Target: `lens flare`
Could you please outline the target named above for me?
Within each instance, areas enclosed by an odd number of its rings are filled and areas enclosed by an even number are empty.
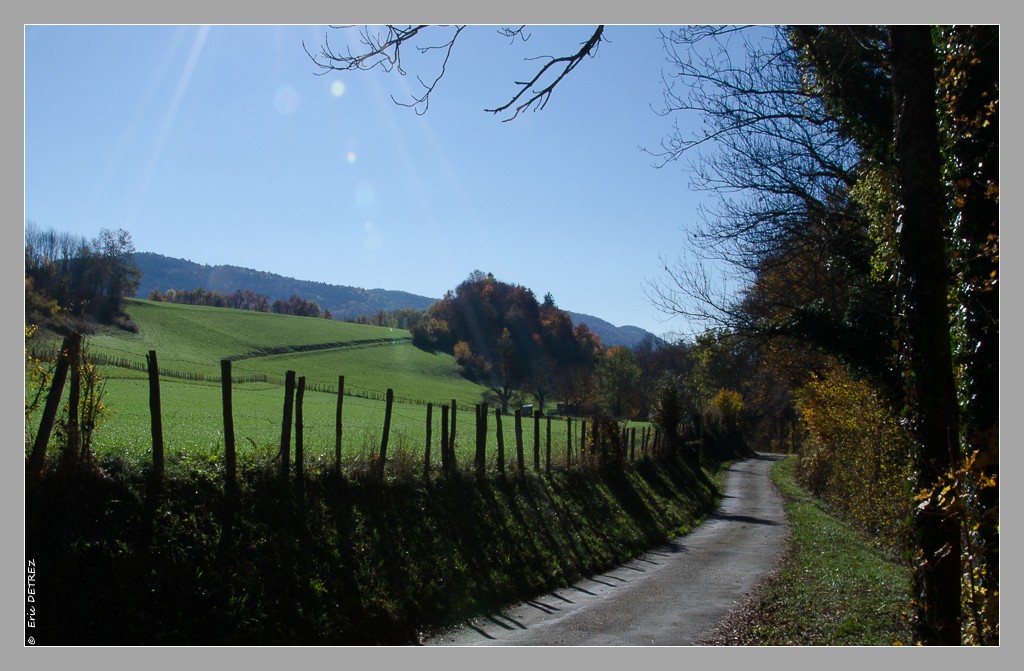
[[[344,95],[346,88],[344,83],[339,80],[335,80],[331,85],[331,94],[335,97],[340,97]]]
[[[275,94],[274,105],[277,112],[284,116],[290,115],[297,111],[300,105],[300,95],[291,87],[286,85],[279,88]]]
[[[350,150],[345,155],[346,160],[349,164],[353,164],[357,161],[357,156],[355,152]]]
[[[377,196],[376,191],[372,184],[365,182],[360,182],[355,185],[353,195],[355,208],[358,213],[365,217],[371,216],[376,212]]]

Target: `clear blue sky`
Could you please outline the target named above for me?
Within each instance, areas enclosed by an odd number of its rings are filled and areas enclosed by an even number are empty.
[[[302,46],[317,52],[327,36],[335,50],[344,50],[349,33],[320,26],[187,26],[27,26],[25,30],[25,218],[41,226],[93,237],[103,228],[129,230],[137,249],[209,264],[231,264],[325,283],[402,290],[438,298],[477,269],[530,288],[541,298],[550,291],[560,307],[662,334],[688,326],[657,311],[643,295],[646,282],[662,277],[658,257],[674,258],[696,214],[698,196],[689,192],[683,165],[656,169],[641,145],[656,150],[676,119],[658,116],[665,62],[656,27],[608,27],[597,57],[583,62],[555,91],[546,108],[507,122],[482,110],[505,102],[538,65],[527,57],[568,53],[591,34],[592,26],[530,27],[530,40],[513,44],[486,25],[464,31],[424,116],[392,103],[391,96],[404,101],[433,70],[407,49],[404,78],[392,72],[319,73]]]

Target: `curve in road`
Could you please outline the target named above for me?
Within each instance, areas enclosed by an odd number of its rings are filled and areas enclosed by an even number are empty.
[[[780,498],[767,473],[780,456],[761,454],[731,465],[726,471],[722,501],[717,511],[691,533],[655,549],[618,568],[495,613],[477,618],[461,627],[424,641],[424,645],[629,646],[653,645],[666,646],[692,645],[713,629],[755,585],[759,577],[775,565],[785,545],[787,524]]]

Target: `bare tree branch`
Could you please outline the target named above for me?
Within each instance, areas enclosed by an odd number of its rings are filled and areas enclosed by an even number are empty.
[[[422,56],[435,51],[444,53],[432,76],[415,76],[423,91],[420,95],[413,94],[407,103],[392,99],[396,104],[414,108],[418,115],[427,112],[430,97],[445,74],[455,44],[465,26],[403,26],[387,25],[375,33],[367,25],[359,29],[360,43],[364,48],[355,54],[349,46],[340,52],[332,48],[327,35],[318,53],[314,55],[303,42],[303,49],[323,74],[335,71],[367,71],[379,68],[385,72],[395,71],[404,77],[407,73],[402,63],[403,47],[412,47]],[[502,121],[510,121],[529,108],[543,109],[556,86],[588,56],[594,56],[603,38],[604,26],[598,26],[576,53],[560,57],[544,56],[527,59],[545,61],[529,80],[514,82],[520,89],[504,104],[485,111],[497,114],[511,111],[511,116]],[[499,28],[498,33],[513,42],[517,39],[528,41],[531,35],[525,31],[526,26]],[[424,45],[420,42],[428,32],[433,36],[438,29],[450,29],[440,40]],[[535,89],[548,78],[550,82]]]
[[[403,27],[388,25],[383,33],[372,33],[366,25],[360,29],[360,41],[367,49],[354,55],[348,46],[343,53],[337,52],[330,47],[329,39],[327,35],[318,55],[313,55],[303,41],[303,48],[320,70],[321,75],[334,71],[368,71],[379,67],[385,72],[396,71],[404,77],[406,72],[402,65],[402,47],[407,44],[412,45],[413,41],[431,26],[423,25]],[[444,75],[455,43],[465,26],[436,26],[455,30],[446,39],[438,43],[414,47],[422,55],[434,51],[443,51],[444,55],[436,76],[428,81],[417,75],[417,80],[423,89],[422,95],[412,95],[410,102],[401,102],[392,97],[394,103],[413,108],[417,114],[424,114],[429,107],[429,98]]]
[[[526,25],[522,25],[515,29],[505,27],[498,30],[499,34],[510,38],[510,44],[514,42],[517,36],[525,42],[530,39],[530,35],[524,33]]]
[[[484,111],[498,114],[514,108],[512,116],[503,120],[508,122],[514,119],[522,112],[532,107],[539,110],[545,107],[555,87],[561,82],[564,77],[574,70],[585,57],[595,55],[603,37],[604,26],[600,25],[575,54],[556,58],[548,56],[537,58],[544,58],[548,61],[540,68],[530,80],[515,83],[521,87],[518,93],[502,106]],[[561,70],[550,83],[539,90],[532,89],[550,69],[560,65],[564,65]],[[523,102],[516,103],[523,98]]]

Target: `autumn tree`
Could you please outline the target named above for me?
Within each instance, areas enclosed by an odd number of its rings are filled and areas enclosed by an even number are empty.
[[[628,348],[619,346],[607,349],[600,358],[595,372],[598,390],[603,400],[606,412],[617,418],[633,418],[639,411],[639,388],[641,371]]]
[[[429,308],[426,316],[414,330],[414,343],[451,351],[466,377],[489,385],[505,412],[514,391],[520,389],[527,376],[530,361],[536,358],[537,348],[534,336],[539,325],[539,305],[531,292],[523,287],[498,281],[494,276],[475,271],[453,291]]]
[[[600,342],[585,329],[574,328],[570,316],[558,308],[550,296],[541,304],[530,289],[498,280],[492,275],[476,271],[432,306],[412,329],[414,344],[422,348],[450,351],[466,377],[487,384],[504,413],[515,394],[532,393],[541,407],[553,395],[563,390],[572,376],[593,365]]]
[[[573,333],[576,350],[575,356],[568,361],[563,360],[559,364],[559,394],[570,410],[581,414],[596,411],[599,399],[594,373],[596,362],[604,349],[599,337],[584,323],[574,326]]]

